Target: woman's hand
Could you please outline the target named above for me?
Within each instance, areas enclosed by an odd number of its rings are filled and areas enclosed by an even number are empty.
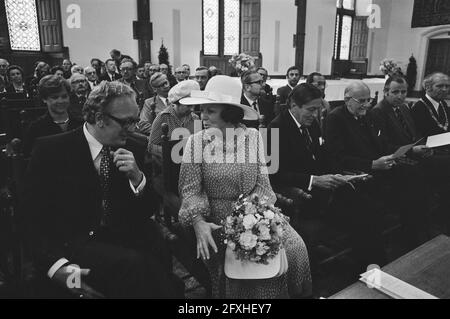
[[[197,240],[197,260],[201,255],[202,259],[210,259],[209,247],[210,245],[216,254],[218,252],[217,245],[216,245],[212,235],[212,231],[216,230],[222,227],[212,223],[208,223],[204,220],[200,220],[195,222],[193,226],[194,228]]]

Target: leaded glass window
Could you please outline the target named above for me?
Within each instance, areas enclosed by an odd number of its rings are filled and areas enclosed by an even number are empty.
[[[203,50],[205,55],[219,55],[219,0],[203,0]]]
[[[350,60],[351,45],[352,35],[353,20],[355,16],[355,0],[337,0],[337,8],[336,27],[335,34],[334,59],[339,60]]]
[[[240,33],[240,0],[225,0],[224,5],[224,55],[231,55],[239,53]]]
[[[37,13],[35,0],[5,0],[5,3],[10,40],[11,48],[13,50],[36,51],[40,51],[40,46],[39,29],[37,17]]]
[[[342,27],[342,32],[340,48],[340,60],[348,60],[350,57],[350,46],[351,42],[352,26],[352,20],[353,20],[351,16],[343,16]]]

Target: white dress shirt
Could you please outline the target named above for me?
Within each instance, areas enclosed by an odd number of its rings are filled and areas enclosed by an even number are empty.
[[[256,103],[256,111],[257,111],[259,115],[260,113],[260,109],[259,107],[258,100],[251,100],[250,97],[249,99],[245,93],[244,96],[248,102],[251,108],[252,107],[253,109],[255,101]]]
[[[439,114],[439,109],[440,103],[435,100],[427,94],[426,93],[426,98],[430,101],[435,109],[437,114]]]

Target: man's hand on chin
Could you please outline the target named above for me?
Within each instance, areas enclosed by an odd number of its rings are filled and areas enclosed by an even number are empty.
[[[119,170],[124,173],[130,181],[134,187],[138,187],[141,183],[143,179],[144,174],[139,168],[135,160],[133,153],[125,149],[120,148],[116,151],[112,153],[114,163]]]

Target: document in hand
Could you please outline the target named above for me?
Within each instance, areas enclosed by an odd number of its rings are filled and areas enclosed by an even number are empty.
[[[395,299],[439,299],[434,296],[415,287],[403,281],[384,272],[379,269],[375,268],[361,275],[360,281],[366,283],[369,288],[374,288],[387,295]]]
[[[434,148],[443,146],[448,145],[450,145],[450,133],[444,133],[438,135],[430,136],[427,138],[426,145],[427,146],[430,148]]]
[[[416,145],[414,144],[411,144],[400,147],[393,155],[394,160],[395,159],[403,157],[404,155]]]

